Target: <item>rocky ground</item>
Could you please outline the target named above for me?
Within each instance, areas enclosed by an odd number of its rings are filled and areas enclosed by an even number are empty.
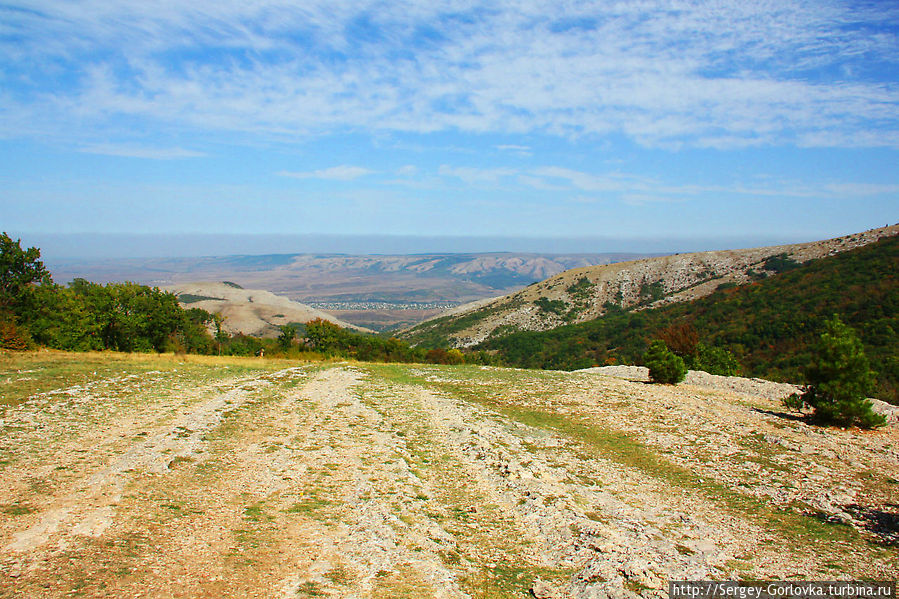
[[[145,363],[107,357],[81,368],[30,355],[9,358],[0,368],[0,386],[6,406],[0,417],[0,597],[602,597],[667,597],[668,579],[811,578],[818,579],[891,578],[899,566],[899,429],[894,425],[872,432],[815,428],[782,411],[772,389],[759,382],[713,389],[693,381],[672,388],[598,372],[563,373],[448,366],[289,363],[161,358]]]

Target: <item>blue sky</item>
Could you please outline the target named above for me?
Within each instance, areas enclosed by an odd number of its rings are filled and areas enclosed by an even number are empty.
[[[697,238],[809,240],[894,223],[899,212],[899,3],[766,0],[590,2],[365,2],[39,0],[0,2],[0,228],[23,235],[82,233],[320,234],[512,237]]]

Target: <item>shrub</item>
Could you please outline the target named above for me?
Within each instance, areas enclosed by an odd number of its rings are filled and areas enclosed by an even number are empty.
[[[17,326],[14,317],[0,313],[0,349],[6,349],[18,351],[23,351],[28,349],[28,335],[26,331]]]
[[[735,376],[739,374],[740,369],[739,364],[733,354],[729,351],[723,348],[711,346],[707,346],[700,342],[697,347],[697,352],[693,360],[693,368],[696,370],[701,370],[710,374],[726,376]]]
[[[764,261],[763,266],[765,270],[777,273],[785,272],[802,266],[802,264],[789,257],[785,252],[768,258]]]
[[[465,355],[459,350],[454,348],[449,350],[441,348],[436,348],[428,351],[425,355],[425,361],[432,364],[439,364],[448,365],[463,364],[465,361]]]
[[[683,323],[672,324],[658,332],[658,338],[663,341],[666,347],[682,358],[686,358],[697,354],[699,343],[699,336],[690,323]]]
[[[542,296],[533,302],[538,307],[540,312],[544,313],[560,315],[564,313],[566,306],[565,302],[557,299],[551,300],[543,296]]]
[[[643,303],[651,304],[661,299],[665,296],[665,290],[662,281],[657,281],[650,283],[644,281],[640,289],[640,298]]]
[[[447,351],[446,354],[448,361],[447,363],[455,365],[458,364],[463,364],[465,361],[465,357],[459,349],[454,348]]]
[[[684,360],[669,350],[663,341],[659,340],[655,340],[651,344],[649,348],[643,357],[644,363],[649,369],[649,375],[652,382],[666,384],[676,384],[680,382],[685,378],[687,371]]]
[[[808,386],[801,396],[788,398],[785,402],[786,407],[806,406],[812,409],[812,420],[817,422],[850,425],[854,424],[866,428],[883,425],[886,418],[873,412],[871,402],[865,398],[874,387],[875,377],[855,332],[835,315],[832,319],[825,322],[825,331],[821,336],[811,362],[803,369]]]
[[[284,351],[289,350],[292,345],[297,333],[297,328],[290,324],[288,324],[279,326],[280,332],[278,342],[280,348]]]

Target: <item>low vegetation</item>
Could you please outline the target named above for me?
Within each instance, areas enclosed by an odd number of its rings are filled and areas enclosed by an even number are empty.
[[[212,316],[208,313],[198,309],[185,310],[180,307],[175,296],[150,287],[129,283],[111,283],[103,286],[78,278],[66,287],[55,284],[42,262],[38,248],[22,249],[19,241],[14,241],[5,233],[0,236],[0,278],[0,343],[7,349],[24,349],[32,343],[53,348],[80,351],[108,349],[119,351],[178,351],[202,353],[210,352],[212,341],[204,326]]]
[[[764,268],[778,274],[747,286],[721,290],[701,300],[639,311],[627,311],[611,305],[601,319],[539,333],[507,330],[490,338],[474,351],[447,350],[448,341],[439,318],[429,334],[430,342],[414,347],[402,340],[355,333],[320,319],[299,327],[294,323],[282,326],[277,340],[224,333],[221,316],[198,309],[182,309],[173,294],[133,283],[99,285],[78,278],[66,287],[55,284],[41,262],[37,248],[24,249],[5,234],[2,238],[3,279],[0,283],[0,346],[9,349],[24,349],[35,345],[75,351],[103,350],[189,353],[302,358],[310,355],[384,362],[468,363],[570,370],[604,364],[663,362],[658,380],[676,379],[674,365],[725,375],[745,374],[778,380],[799,381],[827,315],[838,314],[859,331],[861,345],[875,365],[874,394],[889,401],[899,401],[899,359],[893,350],[899,343],[899,309],[894,272],[899,268],[899,238],[895,237],[802,266],[783,255],[770,258]],[[583,303],[593,292],[595,286],[583,277],[566,288],[571,297]],[[565,303],[540,297],[536,302],[543,313],[564,316]],[[460,320],[445,322],[455,328],[496,308],[489,306]],[[647,351],[652,340],[663,340],[667,353]],[[644,285],[646,301],[653,301],[660,289]]]
[[[643,357],[644,364],[648,367],[650,379],[653,383],[676,384],[684,380],[687,373],[687,369],[682,358],[669,350],[663,341],[656,340],[651,343],[649,348]]]
[[[278,339],[265,339],[241,334],[231,335],[223,331],[223,317],[197,308],[183,309],[174,294],[134,283],[115,283],[101,285],[78,279],[65,286],[54,283],[42,262],[38,248],[22,249],[20,241],[14,241],[4,233],[0,242],[0,349],[22,350],[37,346],[73,351],[167,352],[242,356],[267,355],[274,357],[304,358],[309,356],[350,358],[365,361],[459,363],[496,363],[490,355],[480,352],[470,353],[463,357],[459,351],[430,353],[424,348],[414,348],[404,341],[356,333],[319,319],[306,324],[292,323],[281,325]],[[228,286],[240,287],[226,280]]]
[[[826,320],[835,314],[855,330],[876,374],[873,395],[894,403],[899,401],[899,321],[899,237],[890,237],[860,248],[798,266],[771,264],[782,272],[751,284],[721,290],[698,300],[638,311],[627,311],[610,304],[608,314],[596,320],[541,332],[519,331],[488,339],[477,348],[497,353],[505,364],[521,367],[571,370],[598,365],[640,363],[652,339],[664,339],[665,332],[675,328],[693,331],[695,351],[680,350],[667,342],[690,366],[724,374],[736,373],[792,383],[803,380],[802,369],[811,359]]]
[[[0,445],[0,588],[12,597],[168,597],[175,579],[180,593],[189,597],[434,596],[507,597],[612,595],[626,588],[646,599],[663,595],[671,579],[888,579],[896,570],[896,506],[899,501],[892,432],[833,429],[827,436],[780,412],[778,399],[686,386],[651,386],[594,374],[513,370],[470,365],[336,364],[210,356],[41,351],[8,353],[0,364],[4,395],[18,398],[2,407],[3,441]]]

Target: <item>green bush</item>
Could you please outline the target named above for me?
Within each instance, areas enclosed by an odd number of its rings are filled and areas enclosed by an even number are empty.
[[[297,328],[290,324],[288,324],[279,326],[280,332],[278,342],[280,348],[284,351],[289,350],[292,345],[297,333]]]
[[[540,312],[550,314],[562,315],[566,309],[566,305],[564,301],[556,299],[552,300],[542,296],[533,302],[539,308]]]
[[[856,425],[867,428],[883,425],[886,418],[873,412],[871,402],[865,398],[875,386],[875,376],[864,353],[861,343],[854,330],[846,325],[836,315],[825,324],[825,332],[821,335],[811,362],[805,367],[804,372],[808,385],[803,394],[798,398],[790,398],[784,403],[789,407],[794,407],[798,404],[811,408],[813,421],[843,425]]]
[[[785,272],[802,266],[802,264],[789,257],[785,252],[768,258],[764,261],[763,266],[765,270],[777,273]]]
[[[693,369],[702,371],[712,374],[726,376],[734,376],[738,375],[740,370],[739,363],[731,352],[723,348],[708,346],[700,342],[697,347],[697,352],[693,361]]]
[[[804,263],[801,267],[768,278],[756,285],[745,285],[695,300],[639,311],[626,311],[612,300],[602,305],[606,313],[601,318],[540,332],[508,330],[483,342],[477,349],[493,351],[505,365],[526,368],[575,369],[602,363],[613,354],[619,363],[638,363],[647,348],[647,340],[661,338],[673,351],[684,351],[662,336],[671,325],[690,325],[705,345],[730,350],[738,362],[742,376],[759,377],[781,382],[802,382],[802,367],[809,362],[820,333],[821,323],[835,313],[856,330],[877,377],[877,385],[870,395],[899,406],[899,358],[895,349],[899,344],[899,259],[899,235],[856,249]],[[691,367],[689,351],[682,358]]]
[[[659,340],[655,340],[651,344],[649,348],[643,357],[644,363],[649,369],[649,375],[652,382],[666,384],[676,384],[682,381],[686,377],[687,369],[682,358],[681,358],[669,350],[663,341]]]

